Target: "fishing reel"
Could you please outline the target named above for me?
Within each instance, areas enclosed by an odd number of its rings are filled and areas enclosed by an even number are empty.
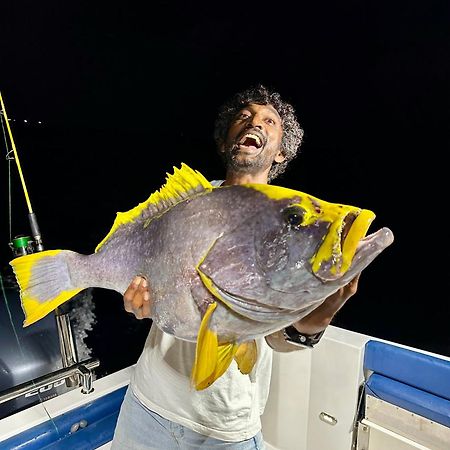
[[[15,258],[16,257],[23,256],[29,254],[39,251],[37,243],[29,236],[25,236],[19,235],[14,238],[9,244]]]
[[[34,213],[30,213],[28,216],[33,237],[29,236],[19,235],[15,237],[9,245],[15,257],[23,256],[32,253],[40,252],[44,250],[44,248],[37,221],[36,217]]]

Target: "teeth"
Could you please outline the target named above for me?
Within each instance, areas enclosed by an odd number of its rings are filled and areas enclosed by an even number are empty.
[[[258,146],[262,145],[261,144],[261,140],[258,135],[247,133],[244,137],[244,139],[249,138],[250,138],[254,139],[257,143]]]

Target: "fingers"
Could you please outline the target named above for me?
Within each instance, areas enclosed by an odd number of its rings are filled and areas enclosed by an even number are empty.
[[[137,286],[136,290],[134,290],[132,299],[131,300],[131,304],[133,311],[139,310],[141,308],[144,301],[144,295],[147,289],[147,282],[145,278],[141,277],[137,277],[137,278],[141,278]]]
[[[134,314],[137,319],[147,318],[151,317],[151,305],[149,288],[147,280],[141,276],[136,276],[125,292],[124,295],[124,307],[127,312]]]
[[[360,276],[360,273],[354,277],[344,288],[345,289],[344,296],[348,299],[355,294],[356,294],[358,288],[358,284]]]
[[[325,305],[329,305],[333,307],[336,311],[351,297],[356,294],[358,289],[358,285],[360,274],[358,274],[350,281],[328,297],[326,299],[324,302]]]
[[[143,279],[142,277],[135,277],[132,282],[126,290],[123,297],[124,297],[124,306],[126,311],[131,313],[132,311],[133,313],[133,300],[140,285]]]
[[[148,318],[152,316],[151,305],[149,292],[147,290],[144,294],[143,303],[141,310],[142,310],[142,314],[143,318]]]

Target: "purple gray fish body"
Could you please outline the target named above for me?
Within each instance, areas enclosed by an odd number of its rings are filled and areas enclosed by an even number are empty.
[[[19,283],[27,325],[41,318],[81,290],[90,287],[111,289],[123,294],[136,274],[147,277],[151,288],[153,322],[164,331],[181,339],[198,343],[200,329],[213,334],[218,346],[230,346],[234,355],[238,346],[281,329],[306,315],[369,265],[393,240],[393,233],[386,227],[366,237],[366,232],[375,215],[371,211],[350,206],[326,202],[304,193],[276,186],[251,184],[213,188],[202,175],[184,165],[168,177],[166,185],[131,211],[119,214],[109,234],[90,256],[66,250],[52,250],[18,258],[11,262]],[[220,368],[210,375],[206,384],[199,383],[197,388],[205,388],[224,371]]]

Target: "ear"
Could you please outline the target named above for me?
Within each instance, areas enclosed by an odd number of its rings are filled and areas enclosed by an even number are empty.
[[[286,158],[281,148],[276,155],[274,159],[274,160],[276,163],[280,163],[284,162]]]
[[[221,139],[217,147],[218,153],[224,153],[225,149],[225,142],[222,140]]]

